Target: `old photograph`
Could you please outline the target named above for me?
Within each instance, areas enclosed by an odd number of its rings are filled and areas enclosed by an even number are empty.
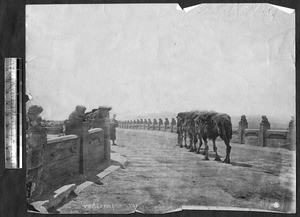
[[[296,213],[296,171],[295,40],[295,11],[291,9],[269,4],[202,4],[183,9],[177,4],[47,4],[26,6],[26,93],[30,99],[26,105],[27,128],[26,133],[26,167],[27,205],[30,212],[73,214],[107,213],[114,214],[136,213],[167,213],[185,210],[225,210]]]

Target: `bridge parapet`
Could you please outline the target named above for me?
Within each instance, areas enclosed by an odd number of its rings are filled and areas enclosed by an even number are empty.
[[[290,150],[295,150],[295,142],[296,138],[295,133],[295,126],[294,119],[293,116],[289,124],[289,128],[286,130],[276,130],[272,129],[267,117],[264,115],[260,124],[259,123],[259,128],[253,129],[248,129],[248,122],[246,116],[242,115],[237,127],[232,129],[233,138],[232,141],[241,144],[249,144],[258,145],[262,147],[269,146],[274,146],[271,144],[275,144],[274,140],[281,140],[281,144],[289,144],[286,147]],[[155,117],[152,122],[151,119],[141,119],[140,123],[143,123],[143,127],[138,128],[140,129],[155,130],[161,131],[163,125],[163,131],[166,132],[177,133],[177,125],[176,118],[172,118],[170,122],[168,118],[163,119],[158,117],[158,121]],[[132,126],[127,128],[133,128]],[[127,122],[132,122],[131,120]]]

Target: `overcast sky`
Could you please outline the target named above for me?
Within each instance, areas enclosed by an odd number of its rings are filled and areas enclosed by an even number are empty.
[[[26,27],[27,91],[33,98],[28,105],[37,104],[45,108],[41,116],[46,119],[65,120],[78,104],[86,106],[88,111],[101,105],[112,106],[119,120],[150,113],[175,112],[198,109],[212,109],[232,115],[264,114],[270,116],[278,116],[289,119],[295,112],[295,14],[288,14],[277,9],[268,4],[204,4],[186,13],[176,9],[176,4],[138,4],[100,5],[26,5]]]

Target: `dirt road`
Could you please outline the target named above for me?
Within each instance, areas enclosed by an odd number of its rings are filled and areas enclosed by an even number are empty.
[[[183,205],[214,206],[225,207],[235,207],[279,211],[287,212],[294,210],[295,177],[294,152],[283,149],[264,148],[232,143],[231,164],[226,164],[215,161],[211,142],[209,142],[210,149],[209,151],[210,161],[203,161],[204,155],[191,153],[187,149],[176,147],[177,135],[173,133],[141,130],[117,129],[117,146],[112,146],[112,151],[119,153],[127,158],[128,164],[125,169],[119,169],[96,184],[92,185],[79,194],[76,198],[58,209],[60,213],[129,213],[138,210],[144,213],[164,213],[179,208]],[[217,144],[219,154],[224,160],[225,154],[225,145],[219,140]]]

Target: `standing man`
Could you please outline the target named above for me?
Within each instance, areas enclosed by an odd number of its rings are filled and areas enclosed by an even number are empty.
[[[111,145],[117,145],[115,144],[116,136],[116,127],[118,127],[118,121],[114,118],[116,118],[116,114],[114,114],[113,117],[110,122],[110,140],[112,140],[113,144]]]

